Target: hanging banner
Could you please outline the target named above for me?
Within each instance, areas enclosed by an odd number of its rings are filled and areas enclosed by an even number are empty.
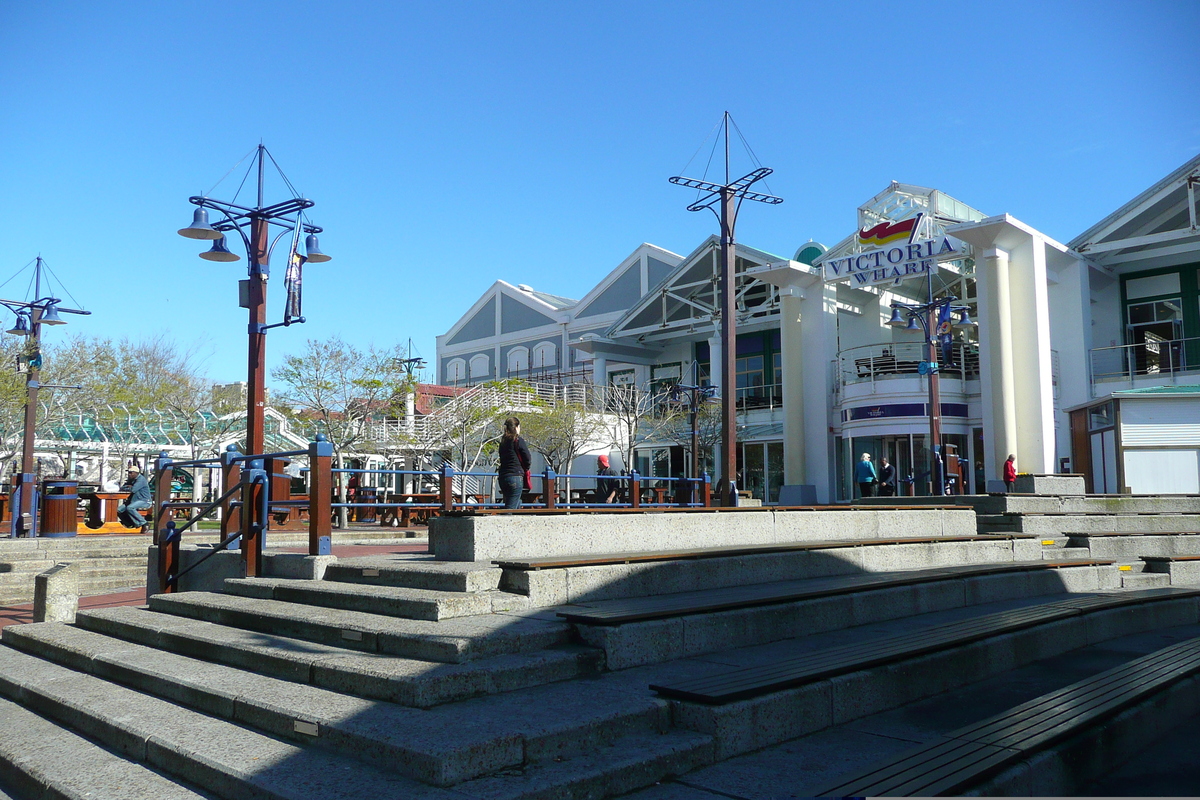
[[[284,317],[286,321],[302,316],[302,266],[305,259],[298,252],[300,230],[301,226],[297,223],[290,251],[285,277],[285,284],[287,295]]]

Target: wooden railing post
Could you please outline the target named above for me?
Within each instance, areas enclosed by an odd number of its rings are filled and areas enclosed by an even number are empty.
[[[556,504],[556,476],[553,470],[547,465],[543,474],[543,491],[546,509],[551,510],[555,508]]]
[[[309,555],[331,555],[332,487],[332,462],[333,450],[332,445],[323,434],[318,434],[315,441],[309,444],[310,485],[309,490]]]
[[[712,508],[711,479],[707,472],[704,472],[702,478],[702,504],[704,508]]]
[[[640,483],[639,476],[636,470],[631,470],[629,475],[630,485],[630,501],[633,508],[640,508]]]
[[[172,461],[163,450],[156,461],[154,498],[150,521],[153,527],[153,540],[158,548],[158,571],[160,592],[171,593],[177,591],[177,585],[169,578],[179,572],[179,548],[181,536],[174,534],[173,525],[168,526],[172,519],[171,510],[165,507],[171,500],[171,487],[173,479],[173,470]]]
[[[221,490],[222,494],[226,494],[241,482],[241,462],[233,460],[241,456],[236,445],[230,444],[221,456],[222,485]],[[221,503],[221,523],[220,532],[222,541],[228,538],[232,532],[240,530],[240,510],[233,506],[233,497],[231,496]]]
[[[454,497],[453,480],[454,470],[452,466],[448,464],[443,464],[440,471],[440,481],[439,490],[441,507],[442,511],[448,513],[453,511],[454,503]]]

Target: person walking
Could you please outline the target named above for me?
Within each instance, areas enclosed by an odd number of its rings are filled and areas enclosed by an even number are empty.
[[[505,509],[513,510],[520,509],[522,492],[527,488],[527,478],[531,463],[531,455],[526,443],[520,437],[520,420],[514,416],[506,419],[499,447],[499,478]]]
[[[1017,472],[1015,466],[1015,454],[1009,454],[1007,459],[1003,467],[1003,479],[1008,493],[1012,493],[1014,489]]]
[[[881,464],[879,472],[879,495],[890,497],[896,495],[896,472],[895,468],[885,456],[881,460]]]
[[[127,527],[138,528],[143,528],[147,523],[146,519],[139,514],[140,509],[152,507],[151,494],[147,479],[141,473],[140,468],[136,465],[130,465],[127,470],[127,480],[120,490],[128,493],[125,502],[118,504],[117,511],[119,520]]]
[[[856,480],[859,486],[861,497],[870,497],[874,496],[874,488],[877,478],[875,468],[871,461],[871,456],[864,452],[856,466]]]
[[[610,466],[609,456],[600,454],[597,458],[597,471],[596,490],[594,502],[602,504],[610,504],[616,502],[618,491],[618,480],[603,476],[616,476]]]

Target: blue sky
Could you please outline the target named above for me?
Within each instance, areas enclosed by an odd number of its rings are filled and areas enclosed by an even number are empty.
[[[299,190],[317,204],[310,214],[333,261],[306,269],[305,325],[269,334],[268,366],[312,339],[337,334],[356,344],[413,341],[431,361],[435,341],[496,278],[578,298],[644,240],[686,254],[715,229],[712,215],[684,211],[693,194],[670,184],[728,109],[762,163],[776,170],[767,183],[784,205],[747,207],[738,225],[739,241],[786,257],[810,237],[831,244],[853,230],[857,206],[895,180],[938,188],[988,214],[1009,213],[1065,242],[1199,152],[1200,4],[1193,2],[1086,3],[560,2],[163,3],[118,1],[0,4],[0,281],[40,253],[93,317],[70,319],[78,333],[136,337],[165,331],[185,345],[202,340],[214,380],[245,379],[245,316],[236,299],[245,264],[214,264],[195,257],[202,248],[174,232],[191,220],[188,196],[205,192],[262,139]],[[282,260],[276,257],[268,314],[276,322],[282,309]],[[220,183],[212,196],[231,200],[241,171]],[[289,196],[278,182],[268,187],[268,202]],[[687,170],[703,173],[706,150]],[[751,166],[735,149],[735,171]]]

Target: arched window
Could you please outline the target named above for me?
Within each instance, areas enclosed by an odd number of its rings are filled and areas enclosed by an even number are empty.
[[[465,360],[461,358],[455,358],[446,363],[444,381],[448,385],[454,385],[466,380],[467,375],[466,370],[467,366]]]
[[[471,358],[469,363],[471,379],[483,378],[487,378],[491,376],[490,365],[490,360],[487,354],[477,354]]]
[[[522,346],[518,346],[510,350],[507,355],[507,371],[510,376],[514,376],[519,374],[528,370],[529,366],[528,349]]]
[[[533,348],[532,359],[532,368],[539,370],[556,365],[556,345],[552,342],[541,342]]]

